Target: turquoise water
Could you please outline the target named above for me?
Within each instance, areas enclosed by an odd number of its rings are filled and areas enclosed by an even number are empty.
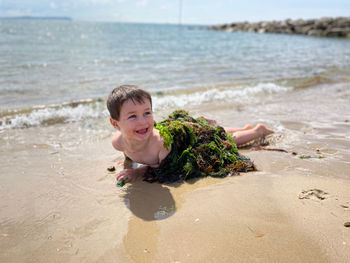
[[[319,38],[305,36],[233,32],[233,33],[202,30],[195,27],[170,25],[132,24],[39,20],[4,20],[0,21],[0,106],[1,128],[39,125],[49,118],[59,118],[63,114],[66,121],[73,121],[83,117],[97,117],[105,108],[98,104],[99,99],[105,98],[112,88],[122,84],[136,84],[156,94],[180,93],[181,99],[176,100],[170,95],[159,102],[159,107],[165,107],[170,104],[181,107],[183,104],[204,103],[211,99],[236,98],[249,92],[250,96],[257,96],[261,93],[250,91],[277,92],[293,87],[303,81],[316,78],[338,80],[350,75],[350,39]],[[39,117],[28,116],[43,109],[47,115]],[[59,115],[58,110],[69,112]],[[88,110],[84,107],[87,103],[91,106]],[[186,96],[189,92],[195,96]],[[74,107],[77,113],[71,113]]]

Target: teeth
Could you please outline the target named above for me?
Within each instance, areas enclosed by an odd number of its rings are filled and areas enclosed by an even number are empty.
[[[135,131],[140,134],[145,134],[146,133],[148,129],[146,128],[141,130]]]

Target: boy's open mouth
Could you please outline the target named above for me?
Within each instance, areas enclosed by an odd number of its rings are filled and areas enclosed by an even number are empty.
[[[148,132],[148,128],[144,128],[146,129],[141,129],[136,131],[137,134],[143,135],[147,133]]]

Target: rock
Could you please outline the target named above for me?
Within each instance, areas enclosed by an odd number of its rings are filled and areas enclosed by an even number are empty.
[[[323,30],[315,29],[313,29],[309,31],[308,34],[310,36],[322,36],[323,34]]]
[[[303,34],[307,34],[306,35],[313,29],[313,26],[312,25],[309,25],[301,27],[300,31],[302,35]]]
[[[317,20],[316,19],[315,25],[316,29],[325,30],[329,24],[331,24],[333,21],[333,19],[328,17],[323,17],[325,18],[321,18]]]
[[[345,18],[340,18],[334,21],[334,26],[340,28],[350,27],[350,20]]]
[[[328,195],[329,194],[324,191],[319,189],[309,189],[311,190],[306,190],[301,192],[298,197],[300,199],[315,199],[322,200],[326,199]]]
[[[235,22],[230,24],[218,25],[212,26],[206,29],[213,30],[218,30],[230,32],[235,31],[255,32],[260,33],[270,33],[293,34],[302,34],[311,36],[324,37],[345,37],[350,38],[350,17],[342,17],[334,18],[328,17],[324,17],[319,19],[311,19],[305,20],[301,19],[295,20],[288,19],[281,21],[265,21],[250,23],[246,21],[244,22]]]
[[[115,171],[115,167],[113,166],[111,166],[106,169],[110,172],[111,172]]]
[[[325,35],[329,37],[344,37],[346,34],[342,28],[332,28],[328,30],[327,30]]]
[[[310,20],[306,20],[304,24],[304,26],[313,26],[315,24],[316,20],[314,19],[308,19]]]
[[[350,222],[345,222],[344,225],[346,227],[350,227]]]

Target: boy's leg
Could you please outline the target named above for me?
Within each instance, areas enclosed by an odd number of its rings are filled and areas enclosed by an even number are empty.
[[[236,128],[228,127],[224,127],[225,131],[229,133],[234,133],[239,131],[250,130],[248,129],[253,129],[253,126],[250,124],[245,125],[243,128]]]
[[[258,124],[255,128],[246,130],[242,130],[234,132],[233,134],[235,143],[238,145],[244,144],[248,142],[268,135],[274,133],[274,131],[267,128],[262,124]]]

